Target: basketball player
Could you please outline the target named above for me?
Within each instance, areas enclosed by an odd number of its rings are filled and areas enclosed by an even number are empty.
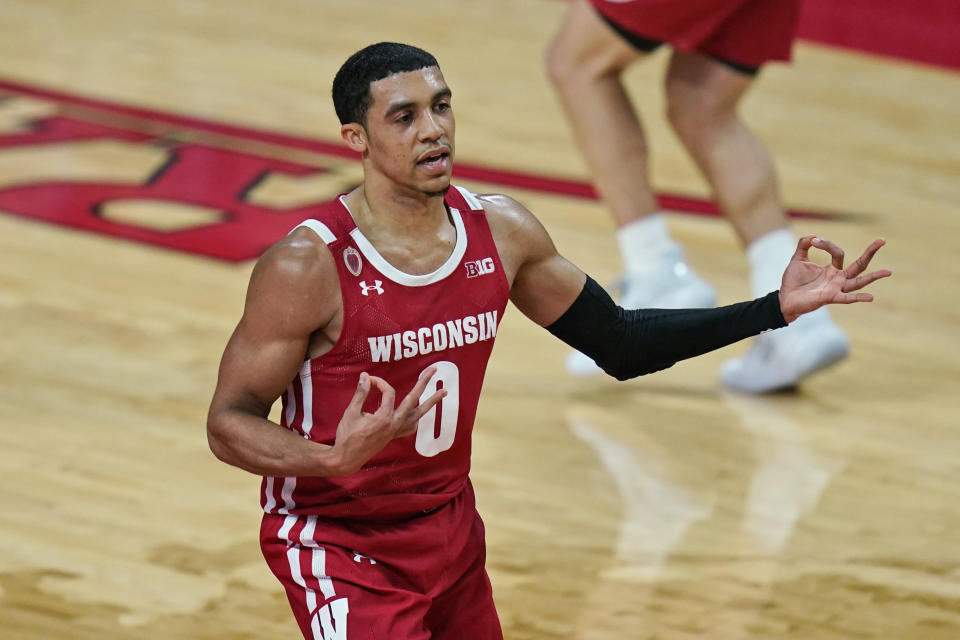
[[[484,532],[468,477],[472,428],[488,357],[509,298],[529,318],[596,360],[610,374],[623,379],[672,366],[674,362],[787,323],[824,304],[870,301],[870,294],[853,292],[890,272],[863,273],[883,241],[875,241],[854,264],[843,270],[843,252],[830,242],[810,236],[801,240],[779,290],[755,301],[713,309],[623,312],[592,279],[558,254],[543,227],[522,205],[503,195],[478,196],[451,184],[455,126],[449,89],[433,56],[417,48],[382,42],[359,51],[347,60],[334,79],[333,96],[344,142],[362,156],[364,183],[326,206],[264,253],[253,270],[243,315],[226,348],[208,418],[209,445],[219,459],[263,477],[261,545],[267,563],[283,585],[304,637],[314,640],[384,638],[485,639],[502,637],[485,568]],[[821,267],[806,259],[811,245],[833,255],[832,266]],[[272,403],[282,396],[281,425],[267,420]]]
[[[713,307],[716,291],[688,266],[680,245],[670,234],[649,182],[648,149],[642,126],[621,81],[622,73],[632,64],[666,42],[673,47],[664,83],[669,123],[705,177],[747,252],[752,294],[759,297],[779,287],[782,273],[797,246],[779,199],[774,166],[767,150],[738,116],[738,104],[765,62],[789,59],[801,0],[573,0],[566,18],[547,51],[546,65],[598,190],[618,224],[617,238],[624,266],[622,305],[628,308],[661,307]],[[728,386],[744,392],[766,392],[794,386],[804,378],[844,358],[849,353],[849,341],[824,308],[806,316],[786,330],[760,336],[744,357],[726,361],[721,370],[720,379]],[[574,352],[567,358],[567,370],[576,376],[601,372],[588,356]]]

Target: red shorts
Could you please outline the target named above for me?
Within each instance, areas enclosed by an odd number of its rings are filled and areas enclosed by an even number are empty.
[[[649,39],[666,42],[681,51],[691,53],[695,52],[757,68],[770,60],[789,60],[797,28],[801,0],[590,0],[600,14],[613,23],[630,32]]]
[[[284,587],[297,621],[306,640],[365,640],[369,639],[440,640],[503,640],[485,564],[484,526],[475,507],[473,488],[468,482],[463,492],[452,501],[426,514],[401,522],[379,523],[323,519],[317,516],[264,514],[261,530],[261,548],[268,565]]]

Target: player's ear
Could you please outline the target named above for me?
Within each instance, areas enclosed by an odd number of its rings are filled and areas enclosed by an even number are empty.
[[[341,135],[345,143],[350,149],[359,153],[364,153],[367,149],[367,138],[365,129],[358,123],[348,123],[341,126]]]

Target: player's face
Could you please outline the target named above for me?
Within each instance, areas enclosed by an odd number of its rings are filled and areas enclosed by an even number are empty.
[[[455,122],[451,104],[451,93],[438,67],[429,67],[415,71],[398,73],[372,83],[370,87],[372,103],[367,113],[366,129],[370,162],[376,170],[398,184],[410,187],[421,193],[438,194],[449,188],[453,163]]]

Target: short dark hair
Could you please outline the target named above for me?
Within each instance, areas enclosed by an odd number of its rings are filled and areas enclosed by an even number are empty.
[[[427,52],[414,46],[390,42],[381,42],[366,47],[356,52],[341,66],[333,81],[332,94],[335,109],[341,124],[355,123],[366,124],[366,114],[372,102],[370,94],[370,84],[393,74],[417,70],[433,66],[440,67],[434,56]]]

